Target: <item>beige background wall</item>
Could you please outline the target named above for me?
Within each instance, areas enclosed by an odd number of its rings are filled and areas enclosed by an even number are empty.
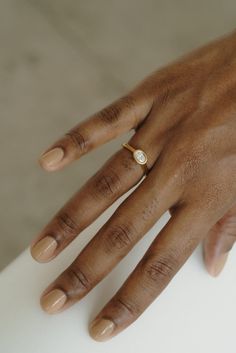
[[[116,98],[151,71],[199,45],[234,28],[236,21],[236,0],[215,1],[205,0],[192,1],[176,0],[169,1],[151,0],[101,0],[97,1],[61,0],[0,0],[0,172],[0,269],[16,257],[74,191],[78,189],[89,176],[93,174],[112,152],[119,148],[120,141],[126,141],[127,135],[104,146],[84,157],[79,162],[59,173],[50,175],[40,170],[37,161],[38,156],[53,140],[82,119]]]

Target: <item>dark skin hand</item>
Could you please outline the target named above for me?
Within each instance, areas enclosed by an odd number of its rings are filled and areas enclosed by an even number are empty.
[[[122,286],[91,323],[89,328],[90,336],[99,341],[104,341],[118,334],[136,320],[164,289],[202,240],[205,263],[209,273],[215,277],[219,274],[236,239],[236,36],[235,31],[199,49],[150,75],[132,90],[101,111],[81,122],[54,143],[40,158],[40,164],[46,171],[58,171],[88,152],[130,130],[135,131],[129,142],[132,147],[145,151],[148,157],[148,173],[144,177],[144,170],[134,159],[131,152],[122,147],[115,153],[57,213],[31,244],[31,254],[38,262],[47,262],[54,258],[105,210],[116,200],[141,180],[140,185],[126,198],[73,262],[43,293],[41,299],[42,308],[49,313],[60,312],[82,299],[93,287],[105,277],[147,232],[168,209],[171,213],[171,218],[152,243],[134,270]]]

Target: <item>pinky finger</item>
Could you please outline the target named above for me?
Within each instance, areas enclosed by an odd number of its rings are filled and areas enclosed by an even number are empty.
[[[196,217],[196,213],[183,209],[179,209],[172,217],[168,223],[153,242],[148,250],[135,269],[115,295],[105,306],[90,325],[89,331],[92,338],[98,341],[104,341],[116,335],[122,331],[135,321],[165,288],[199,243],[200,239],[199,234],[207,233],[206,224],[201,216]]]

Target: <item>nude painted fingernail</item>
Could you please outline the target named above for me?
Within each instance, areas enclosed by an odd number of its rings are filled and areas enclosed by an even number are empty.
[[[57,147],[45,153],[41,156],[39,160],[43,167],[49,168],[53,168],[54,167],[63,159],[64,155],[64,150],[61,148]]]
[[[212,263],[208,266],[208,270],[211,275],[215,277],[219,275],[223,269],[227,260],[228,256],[228,253],[225,253],[220,255],[212,261]]]
[[[57,242],[54,238],[50,236],[47,236],[41,240],[32,247],[31,252],[32,257],[39,262],[45,262],[49,261],[54,254],[55,250],[57,247]]]
[[[67,299],[67,297],[65,293],[61,290],[59,289],[55,289],[50,292],[42,297],[41,298],[41,306],[43,309],[45,311],[50,314],[52,314],[58,312],[64,305]]]
[[[91,337],[97,341],[104,341],[110,339],[115,327],[114,321],[113,323],[111,320],[105,319],[101,318],[103,319],[98,319],[94,321],[90,324],[89,331]]]

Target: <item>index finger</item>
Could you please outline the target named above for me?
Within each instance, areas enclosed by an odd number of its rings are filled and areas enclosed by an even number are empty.
[[[147,98],[133,91],[115,101],[111,104],[78,124],[73,128],[67,132],[46,150],[41,156],[39,160],[40,165],[47,171],[55,171],[61,169],[83,155],[103,144],[136,127],[146,116],[150,110],[152,105],[152,101],[150,95]]]

